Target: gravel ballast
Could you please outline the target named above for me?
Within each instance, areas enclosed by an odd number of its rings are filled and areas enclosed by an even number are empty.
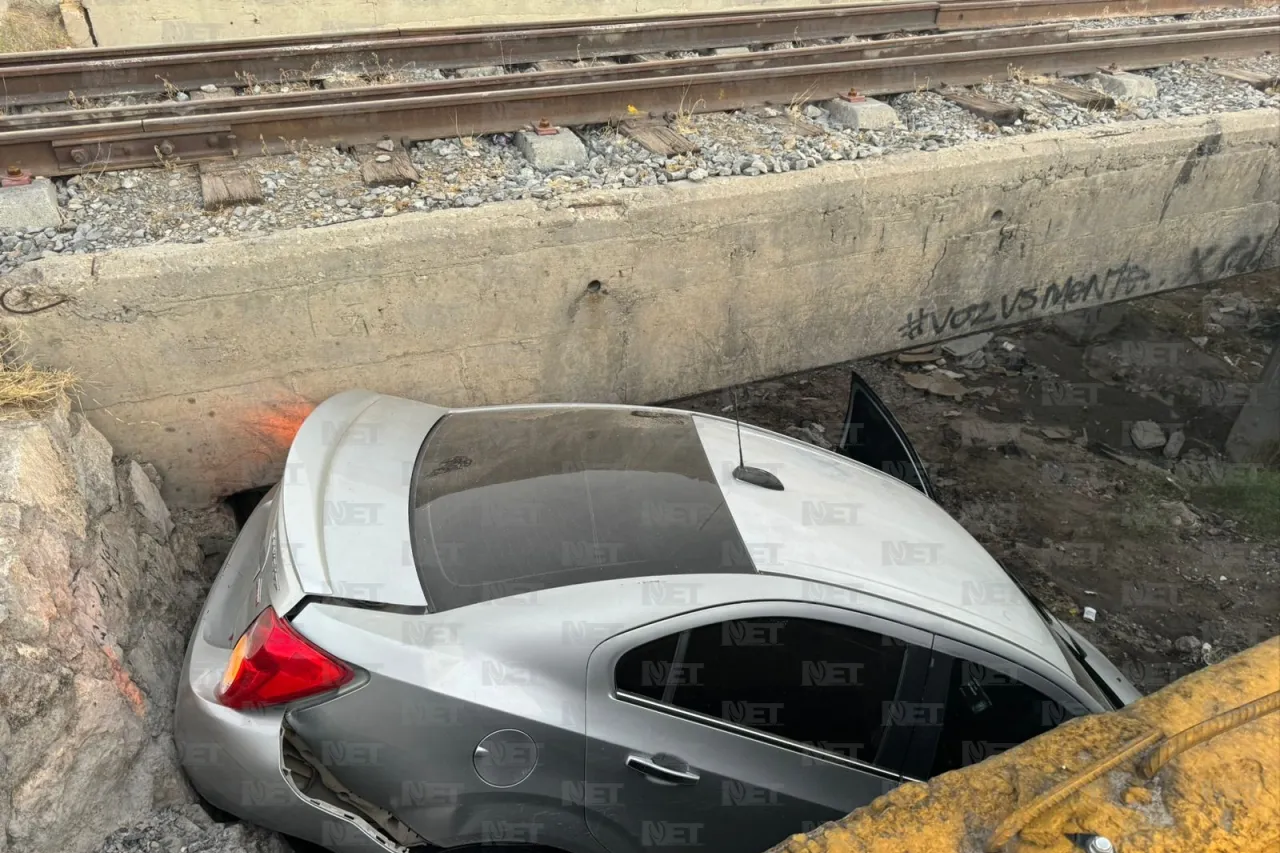
[[[370,188],[362,185],[357,157],[326,147],[300,147],[296,154],[247,159],[242,166],[260,179],[264,202],[213,211],[203,210],[198,176],[193,166],[80,175],[56,182],[64,223],[56,227],[0,230],[0,275],[47,254],[88,252],[161,243],[196,243],[218,238],[261,235],[273,231],[530,198],[555,207],[577,191],[653,186],[677,181],[743,177],[814,168],[836,162],[945,148],[983,139],[1104,124],[1264,108],[1280,109],[1280,91],[1264,92],[1214,73],[1217,66],[1280,73],[1280,57],[1270,56],[1245,61],[1176,64],[1138,73],[1155,80],[1158,96],[1097,111],[1075,106],[1041,87],[1051,79],[1011,71],[1012,79],[993,81],[965,90],[1024,108],[1024,117],[1001,128],[948,101],[946,92],[920,91],[884,99],[898,112],[898,127],[873,131],[848,131],[829,121],[826,112],[816,105],[678,117],[673,126],[701,147],[699,153],[669,157],[654,155],[609,125],[577,129],[587,149],[586,164],[542,171],[534,168],[517,149],[511,133],[418,143],[409,153],[422,178],[413,186]],[[1068,81],[1097,88],[1086,77]]]
[[[1204,21],[1251,17],[1272,16],[1280,14],[1280,4],[1270,4],[1245,7],[1212,9],[1200,12],[1174,16],[1128,17],[1121,17],[1072,21],[1072,25],[1084,29],[1106,29],[1174,23],[1192,20]]]

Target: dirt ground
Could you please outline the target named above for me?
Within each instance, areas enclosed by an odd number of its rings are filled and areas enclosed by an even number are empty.
[[[944,507],[1059,616],[1097,644],[1145,693],[1280,632],[1280,457],[1263,466],[1230,465],[1221,452],[1243,400],[1254,391],[1268,354],[1280,339],[1280,271],[1271,271],[1003,331],[966,361],[940,352],[937,361],[899,354],[763,382],[738,390],[742,420],[816,441],[838,441],[847,403],[851,366],[864,377],[892,409],[930,468]],[[967,390],[959,400],[909,386],[904,375],[937,376],[951,370]],[[1184,435],[1183,447],[1139,449],[1132,439],[1134,422],[1153,421],[1166,436]],[[730,412],[728,391],[675,402],[675,406],[714,413]],[[1084,608],[1096,609],[1096,622],[1084,621]]]

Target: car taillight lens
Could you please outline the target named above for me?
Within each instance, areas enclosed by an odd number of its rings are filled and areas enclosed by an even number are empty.
[[[273,608],[267,607],[254,621],[237,642],[215,695],[222,705],[235,709],[258,708],[281,704],[338,688],[354,679],[354,672],[350,667],[313,646],[276,614]]]

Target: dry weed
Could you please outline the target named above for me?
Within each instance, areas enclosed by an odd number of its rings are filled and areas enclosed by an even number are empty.
[[[60,10],[56,7],[41,6],[27,0],[13,0],[6,13],[0,13],[0,53],[13,53],[49,50],[70,47],[70,42],[63,27]]]
[[[75,376],[69,372],[41,369],[17,357],[15,342],[0,337],[0,420],[43,413],[61,403],[75,390],[77,383]]]
[[[688,93],[687,88],[682,97],[673,122],[673,128],[680,134],[688,136],[695,132],[695,126],[693,122],[694,115],[701,107],[705,107],[704,99],[698,99],[691,105],[686,106],[686,97]]]

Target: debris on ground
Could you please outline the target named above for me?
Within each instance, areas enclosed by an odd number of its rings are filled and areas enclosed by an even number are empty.
[[[939,396],[949,397],[959,401],[971,390],[955,379],[944,375],[937,373],[924,374],[910,373],[901,374],[903,381],[911,387]]]
[[[930,364],[938,361],[941,357],[937,347],[933,346],[925,347],[896,354],[896,359],[899,363],[908,365],[915,364]]]
[[[199,805],[190,804],[157,811],[140,822],[117,830],[105,839],[96,853],[210,853],[290,853],[291,848],[283,837],[243,822],[219,823],[213,821]]]
[[[1140,450],[1150,450],[1164,447],[1168,440],[1161,426],[1151,421],[1145,420],[1134,423],[1131,428],[1130,435],[1135,447]]]
[[[942,346],[943,351],[952,357],[961,358],[971,355],[983,349],[994,337],[994,333],[982,333],[946,342]]]
[[[1179,653],[1186,654],[1195,654],[1201,652],[1201,640],[1193,635],[1185,635],[1174,641],[1174,647]]]
[[[941,374],[938,361],[957,365],[943,350],[915,352],[930,361],[904,365],[900,354],[852,365],[884,400],[929,466],[943,506],[1059,616],[1101,648],[1141,690],[1152,691],[1183,674],[1280,632],[1280,460],[1269,465],[1234,464],[1222,454],[1226,438],[1280,331],[1280,273],[1274,270],[1125,303],[1100,328],[1097,314],[1061,323],[1043,321],[1000,333],[983,347],[988,364],[974,373],[975,389]],[[740,410],[745,421],[780,430],[804,420],[823,423],[829,436],[844,423],[850,366],[838,366],[772,381],[768,400],[750,395]],[[1208,310],[1247,300],[1260,324],[1236,326],[1197,344]],[[1154,439],[1153,423],[1162,434],[1164,453],[1139,449],[1131,433],[1139,421]],[[692,399],[676,405],[717,413],[719,398]],[[1200,643],[1190,656],[1174,647],[1179,637],[1194,636]],[[1081,600],[1102,615],[1086,623]],[[1207,660],[1199,649],[1205,642],[1212,647]],[[956,395],[929,393],[930,386]]]

